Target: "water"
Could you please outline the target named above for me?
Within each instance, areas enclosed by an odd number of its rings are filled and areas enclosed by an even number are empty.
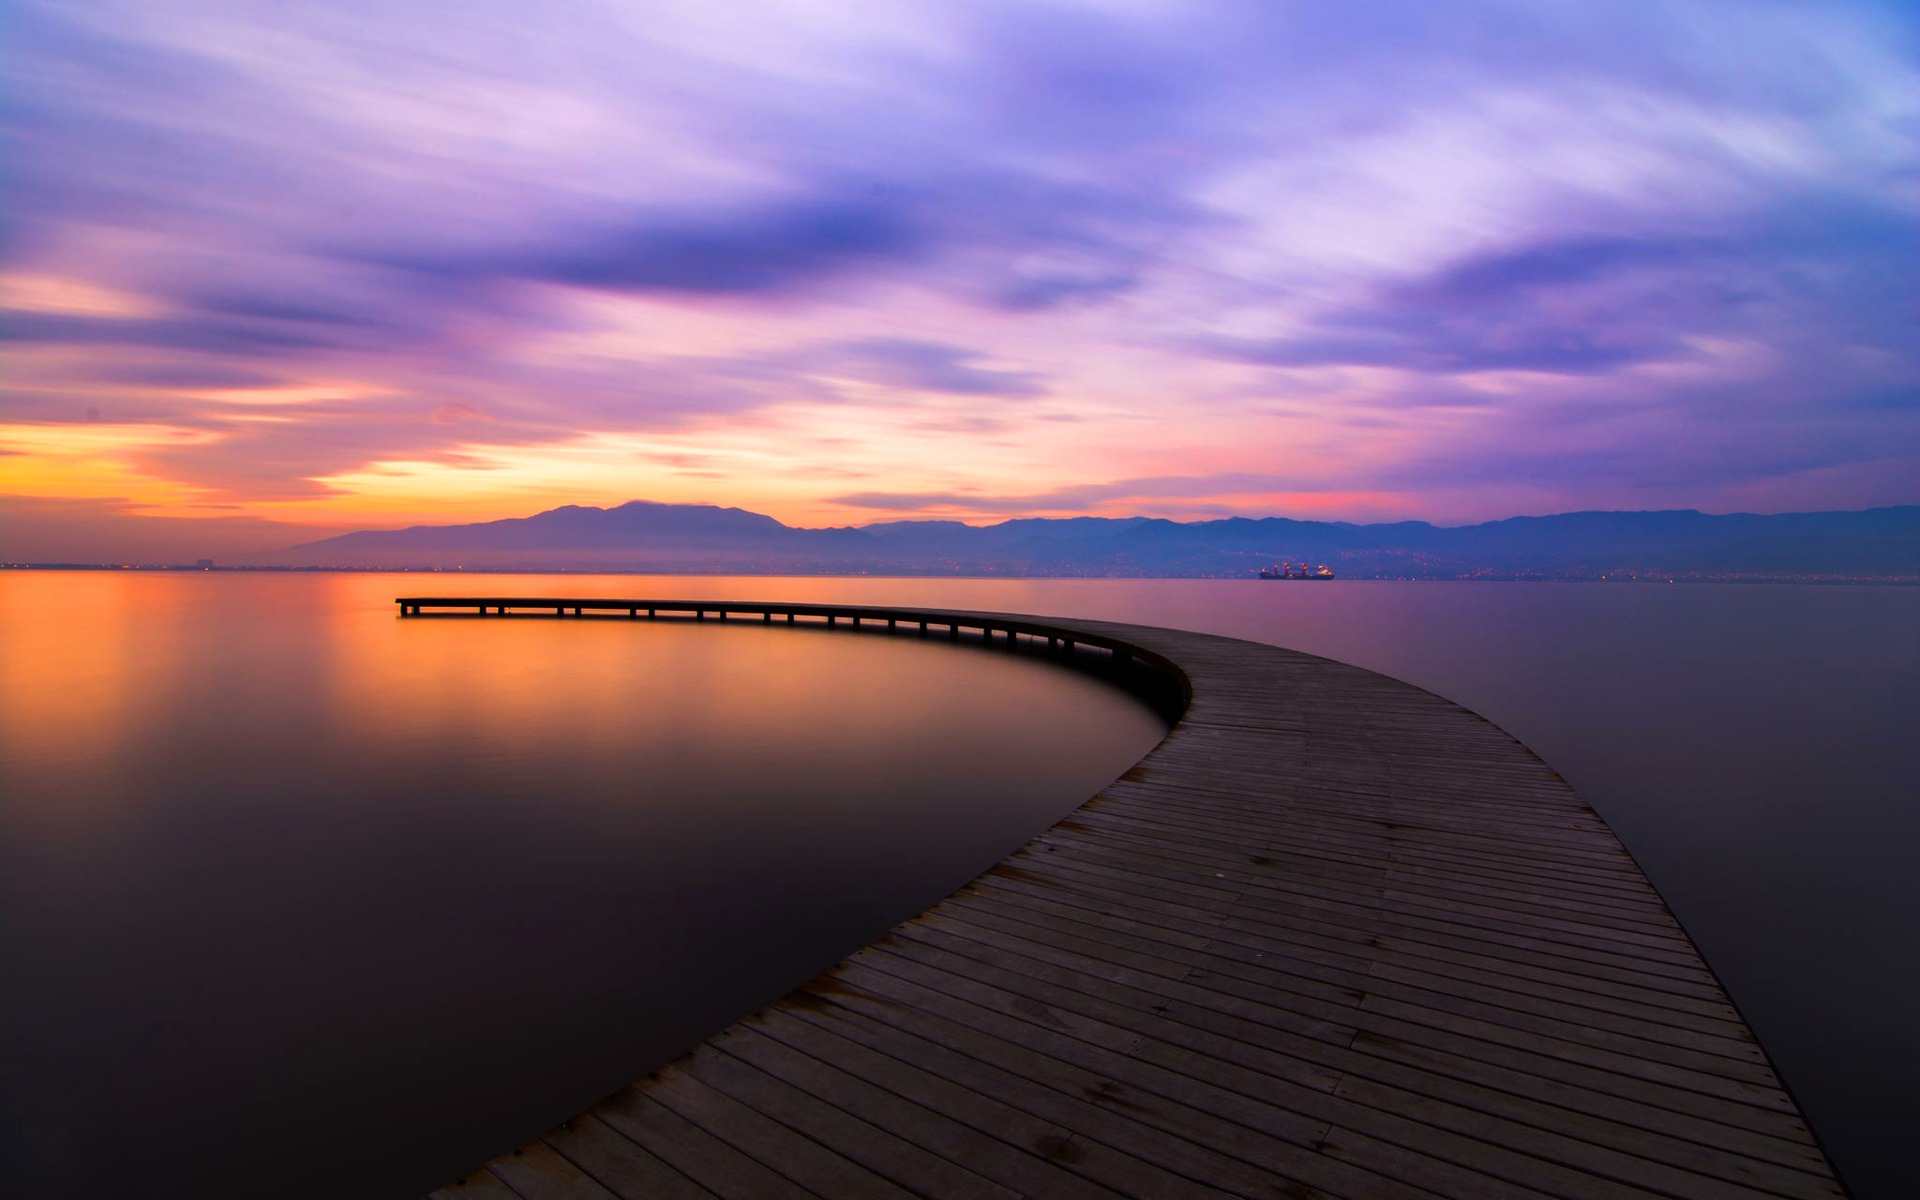
[[[64,1119],[80,1144],[137,1146],[149,1165],[159,1134],[190,1123],[137,1106],[202,1069],[242,1099],[178,1136],[194,1170],[276,1144],[281,1161],[253,1155],[277,1191],[300,1191],[316,1161],[369,1154],[368,1141],[285,1129],[302,1096],[354,1095],[398,1144],[480,1130],[461,1167],[525,1130],[488,1125],[530,1087],[590,1100],[631,1074],[618,1065],[739,1014],[719,998],[773,992],[921,902],[1038,828],[1152,744],[1153,722],[1126,698],[1040,665],[899,639],[727,626],[393,621],[390,598],[403,592],[682,596],[937,605],[1129,620],[1253,638],[1354,662],[1441,692],[1504,725],[1556,766],[1605,815],[1677,911],[1760,1034],[1860,1198],[1904,1196],[1920,1078],[1920,959],[1911,947],[1920,883],[1908,866],[1920,816],[1920,589],[1774,586],[577,577],[0,575],[0,801],[9,921],[36,971],[25,1010],[69,1034],[28,1054],[27,1133],[43,1140]],[[636,995],[659,1003],[711,986],[701,1017],[638,1025]],[[225,1029],[279,1005],[299,1019],[276,1029]],[[439,1108],[375,1093],[440,1086]],[[978,861],[925,865],[951,838]],[[269,588],[280,606],[264,616],[240,600]],[[781,787],[769,792],[756,768],[778,761]],[[797,950],[795,929],[839,931]],[[96,1124],[115,1105],[135,1127]],[[802,902],[768,907],[772,887]]]
[[[1117,688],[1036,660],[908,638],[717,623],[398,621],[391,577],[77,574],[0,576],[0,898],[5,904],[5,1084],[2,1195],[145,1195],[415,1196],[585,1106],[829,965],[994,863],[1133,763],[1165,733],[1159,718]]]

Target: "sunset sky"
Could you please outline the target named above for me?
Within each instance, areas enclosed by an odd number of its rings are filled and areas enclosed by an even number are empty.
[[[1920,28],[1905,3],[1355,3],[637,2],[60,0],[0,6],[0,560],[216,554],[283,545],[350,528],[483,519],[638,498],[737,505],[800,524],[1075,514],[1469,520],[1594,508],[1784,511],[1920,503]]]

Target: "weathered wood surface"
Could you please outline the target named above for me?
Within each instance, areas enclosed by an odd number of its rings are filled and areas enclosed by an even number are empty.
[[[1123,647],[1184,674],[1192,702],[1164,742],[1105,791],[948,899],[615,1096],[435,1193],[436,1197],[1311,1197],[1825,1197],[1845,1194],[1766,1056],[1670,912],[1603,822],[1552,770],[1500,729],[1442,698],[1361,669],[1265,645],[1166,629],[992,614],[944,613],[932,618]],[[864,609],[916,624],[929,613]]]

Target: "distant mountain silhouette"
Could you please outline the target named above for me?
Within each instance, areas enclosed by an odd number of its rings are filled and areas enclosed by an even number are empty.
[[[863,527],[797,528],[742,509],[635,501],[608,509],[570,505],[526,517],[481,523],[358,532],[241,560],[251,565],[682,572],[686,571],[1113,576],[1247,576],[1278,560],[1328,564],[1343,578],[1603,577],[1920,578],[1920,506],[1826,513],[1710,515],[1692,511],[1566,513],[1447,528],[1414,521],[1379,524],[1240,518],[1187,522],[1150,518],[1027,518],[978,527],[944,520],[883,522]]]
[[[351,551],[476,549],[509,551],[558,549],[573,550],[629,549],[666,543],[699,544],[775,538],[794,531],[773,518],[739,509],[633,501],[610,509],[568,505],[531,516],[466,525],[413,527],[391,531],[362,531],[311,544]]]

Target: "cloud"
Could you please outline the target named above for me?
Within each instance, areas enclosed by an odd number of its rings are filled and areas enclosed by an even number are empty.
[[[1425,304],[1482,303],[1531,291],[1585,283],[1626,270],[1649,267],[1700,266],[1705,259],[1726,257],[1730,247],[1709,239],[1664,237],[1578,236],[1511,248],[1502,247],[1454,262],[1432,276],[1404,287],[1401,294]]]
[[[665,213],[632,216],[622,223],[559,233],[548,247],[534,248],[512,244],[464,250],[424,250],[371,256],[381,265],[449,279],[514,278],[627,291],[701,295],[754,294],[787,291],[877,264],[909,260],[925,252],[930,235],[896,207],[855,196],[846,198],[814,197],[760,206],[726,216]]]
[[[1507,480],[1561,491],[1573,507],[1695,476],[1701,490],[1860,471],[1864,452],[1910,453],[1920,362],[1913,340],[1920,112],[1909,30],[1898,6],[1854,3],[1382,4],[1041,5],[977,2],[875,7],[828,19],[803,6],[629,8],[560,2],[535,17],[500,0],[290,8],[246,0],[152,6],[27,1],[11,9],[0,130],[9,163],[0,270],[137,300],[121,313],[0,311],[14,421],[147,420],[214,436],[145,456],[140,469],[239,500],[326,494],[316,480],[394,460],[452,464],[475,445],[510,448],[657,433],[724,440],[742,462],[784,460],[797,428],[832,423],[849,456],[819,468],[874,472],[862,506],[987,511],[1128,502],[1220,503],[1318,486],[1264,473],[1296,443],[1348,445],[1352,472],[1436,495]],[[270,422],[239,420],[223,390],[336,384],[348,398],[277,407]],[[1011,459],[1026,496],[986,497],[956,484]],[[831,406],[859,401],[924,411],[853,428]],[[1081,452],[1048,461],[1043,422],[1072,421]],[[1165,442],[1165,472],[1138,461],[1140,437]]]
[[[165,564],[189,564],[208,556],[217,560],[314,540],[347,531],[344,525],[297,525],[223,513],[217,506],[203,506],[191,517],[156,515],[124,498],[60,499],[0,494],[0,561]]]
[[[123,359],[110,362],[87,363],[85,379],[101,383],[124,384],[161,389],[194,390],[264,388],[283,382],[283,377],[273,372],[216,361],[143,361],[136,359]]]
[[[830,349],[826,357],[842,368],[872,381],[916,391],[931,391],[960,396],[1022,397],[1038,395],[1044,390],[1039,374],[1029,371],[996,369],[973,365],[981,353],[958,346],[900,338],[876,338],[845,343]]]
[[[1241,472],[1143,477],[1088,484],[1076,484],[1023,495],[988,494],[976,491],[862,492],[833,497],[831,503],[850,507],[903,512],[959,512],[983,514],[1023,514],[1077,511],[1115,500],[1179,500],[1290,494],[1333,490],[1330,484],[1303,476]]]
[[[1700,243],[1650,239],[1576,237],[1468,256],[1427,276],[1385,286],[1371,302],[1321,318],[1322,331],[1297,337],[1214,345],[1228,357],[1275,366],[1374,366],[1441,374],[1518,370],[1570,375],[1605,373],[1636,364],[1686,357],[1686,332],[1705,332],[1697,321],[1671,320],[1686,301],[1681,294],[1706,251]]]
[[[1911,215],[1808,195],[1746,218],[1716,236],[1579,234],[1494,247],[1454,259],[1428,274],[1382,282],[1362,302],[1318,314],[1305,331],[1278,337],[1213,337],[1194,340],[1195,350],[1231,360],[1280,367],[1360,366],[1439,374],[1521,370],[1566,375],[1606,374],[1644,364],[1694,358],[1698,339],[1732,337],[1784,345],[1817,330],[1819,336],[1887,345],[1889,306],[1910,308],[1920,294],[1910,274],[1895,279],[1882,269],[1889,254],[1920,248],[1920,222]]]
[[[995,298],[1000,307],[1016,312],[1038,312],[1068,305],[1096,303],[1135,290],[1141,282],[1137,275],[1123,272],[1083,275],[1055,272],[1040,272],[1013,278],[999,290]]]
[[[145,346],[219,354],[277,356],[292,351],[326,348],[341,343],[339,339],[294,323],[249,320],[98,317],[48,313],[11,313],[0,327],[0,340],[50,345]]]
[[[1671,339],[1659,338],[1632,344],[1606,344],[1612,334],[1526,321],[1509,322],[1405,319],[1385,328],[1387,321],[1373,321],[1376,328],[1367,332],[1266,340],[1212,340],[1204,345],[1220,357],[1262,365],[1284,367],[1349,366],[1398,368],[1406,371],[1448,374],[1511,370],[1566,374],[1602,372],[1637,362],[1674,357],[1680,349]]]
[[[905,164],[879,164],[873,177],[851,177],[819,163],[801,167],[798,181],[747,201],[689,211],[683,207],[598,205],[487,240],[422,237],[410,230],[404,247],[361,236],[329,247],[329,254],[455,286],[457,296],[487,282],[533,281],[640,294],[695,297],[816,298],[857,281],[910,279],[988,307],[1020,312],[1098,303],[1134,289],[1164,240],[1182,231],[1210,227],[1219,217],[1171,193],[1129,182],[1093,183],[965,160],[907,169]]]
[[[490,422],[494,419],[483,411],[459,402],[446,402],[434,409],[430,415],[431,422],[438,425],[454,425],[470,422]]]

